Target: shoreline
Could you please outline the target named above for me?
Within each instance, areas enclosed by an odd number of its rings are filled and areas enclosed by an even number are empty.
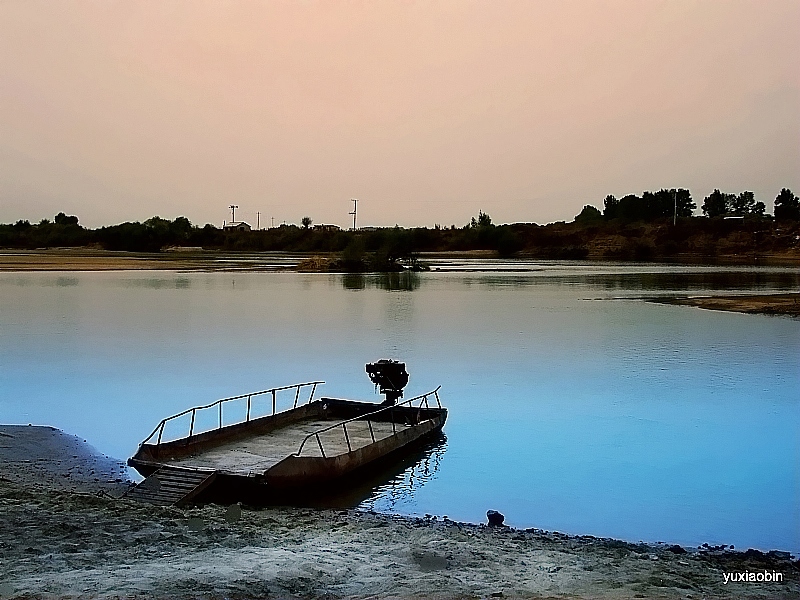
[[[733,312],[748,314],[758,314],[795,317],[800,319],[800,293],[777,293],[773,294],[751,295],[711,296],[661,298],[650,300],[656,303],[694,307],[709,310]]]
[[[82,248],[76,249],[20,250],[0,250],[0,273],[57,272],[160,271],[193,272],[328,272],[323,267],[313,268],[317,264],[324,265],[329,259],[319,254],[277,253],[244,253],[216,252],[192,249],[159,253],[133,253]],[[800,293],[771,293],[758,295],[727,295],[721,296],[644,298],[650,302],[750,314],[780,315],[800,318]],[[426,253],[422,258],[483,259],[496,258],[494,251],[475,250],[471,251]],[[719,262],[728,266],[749,266],[753,263]],[[684,264],[704,264],[688,259]],[[782,266],[794,267],[795,263],[790,261]],[[264,258],[270,258],[274,261],[265,265]],[[283,259],[284,264],[278,264],[279,259]],[[455,268],[447,272],[459,272]],[[603,263],[608,261],[586,261]],[[473,272],[471,268],[463,272]]]
[[[81,247],[76,248],[18,249],[0,249],[0,272],[105,271],[135,270],[194,271],[266,271],[287,270],[304,272],[315,271],[304,266],[299,267],[301,262],[327,261],[337,254],[315,252],[303,253],[277,251],[271,252],[244,251],[240,252],[205,250],[198,248],[176,248],[157,253],[118,251]],[[792,255],[773,254],[753,255],[749,256],[738,254],[707,257],[695,254],[688,254],[667,260],[655,261],[615,260],[606,258],[582,259],[588,264],[600,264],[617,261],[622,264],[653,264],[700,266],[754,266],[799,267],[800,259]],[[497,252],[490,250],[422,252],[419,257],[423,261],[427,259],[499,259]],[[522,252],[516,257],[523,260],[540,260],[550,262],[562,260],[544,257]],[[284,259],[285,264],[265,263],[264,259]]]
[[[458,598],[466,597],[679,598],[719,597],[738,598],[788,598],[800,596],[800,562],[783,552],[735,551],[721,548],[684,548],[540,531],[460,523],[438,518],[415,518],[361,511],[281,507],[255,510],[244,507],[239,518],[222,506],[163,508],[135,503],[120,497],[129,484],[121,473],[125,464],[97,453],[83,441],[50,427],[0,426],[0,455],[4,467],[0,479],[0,515],[5,531],[0,549],[4,572],[0,577],[0,597],[77,597],[138,596],[172,598],[337,597],[425,597]],[[725,583],[725,572],[781,572],[781,583]]]

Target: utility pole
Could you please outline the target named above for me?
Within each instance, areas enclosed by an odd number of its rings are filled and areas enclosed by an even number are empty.
[[[353,215],[353,229],[355,232],[356,228],[357,209],[357,205],[358,199],[354,198],[351,198],[351,201],[353,201],[354,205],[353,211],[347,214]]]
[[[257,230],[260,230],[260,211],[257,211]]]
[[[232,210],[232,223],[235,222],[235,209],[239,208],[238,205],[233,205],[233,204],[228,207]]]
[[[271,219],[271,228],[274,228],[274,217],[270,217]]]
[[[677,190],[673,190],[674,206],[673,226],[677,225],[676,224],[677,214]]]

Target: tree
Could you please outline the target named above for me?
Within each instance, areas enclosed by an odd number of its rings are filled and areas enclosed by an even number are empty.
[[[479,210],[479,214],[477,224],[480,227],[492,226],[492,221],[491,217],[487,214]]]
[[[61,225],[79,225],[79,220],[77,216],[67,216],[65,213],[61,212],[54,217],[54,223]]]
[[[733,196],[730,203],[729,210],[736,216],[744,216],[752,213],[756,203],[753,192],[749,191],[743,191],[737,196]]]
[[[188,218],[182,216],[177,218],[170,224],[169,231],[170,235],[174,238],[173,241],[184,241],[188,239],[193,229],[192,225]]]
[[[694,211],[697,207],[696,203],[692,201],[691,192],[687,189],[679,188],[678,190],[669,190],[675,194],[675,200],[677,204],[677,217],[691,217]]]
[[[714,217],[726,215],[730,212],[735,195],[731,194],[723,193],[719,189],[715,189],[710,195],[705,198],[702,208],[704,214],[709,217]]]
[[[635,195],[629,194],[620,199],[617,209],[617,217],[629,221],[644,220],[645,216],[645,204],[642,199]]]
[[[312,224],[313,222],[311,218],[307,216],[304,216],[301,221],[301,223],[304,229],[308,229]]]
[[[146,220],[142,225],[155,235],[161,237],[166,237],[170,229],[171,223],[169,220],[162,218],[157,215]]]
[[[604,201],[604,208],[603,215],[605,219],[609,220],[617,217],[617,215],[619,204],[619,200],[617,200],[615,196],[611,195],[607,195]]]
[[[588,224],[599,222],[603,219],[602,213],[595,207],[591,205],[585,205],[580,213],[574,219],[575,223]]]
[[[774,216],[776,220],[800,220],[800,199],[792,191],[787,188],[783,188],[775,200],[774,207]]]

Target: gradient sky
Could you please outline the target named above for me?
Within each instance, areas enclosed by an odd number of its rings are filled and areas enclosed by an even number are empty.
[[[90,227],[148,218],[186,216],[196,224],[229,220],[228,204],[239,204],[238,219],[297,223],[307,214],[317,223],[349,224],[352,197],[359,198],[359,225],[462,225],[482,209],[498,223],[571,220],[587,202],[601,207],[604,196],[688,186],[698,204],[715,187],[732,193],[751,189],[771,212],[773,199],[783,186],[800,193],[800,1],[477,1],[269,2],[1,0],[0,5],[0,222],[49,218],[62,209]]]

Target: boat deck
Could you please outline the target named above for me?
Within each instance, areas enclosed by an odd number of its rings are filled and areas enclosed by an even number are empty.
[[[313,418],[299,421],[273,431],[220,445],[193,456],[170,460],[166,464],[185,467],[209,469],[243,474],[264,472],[291,454],[297,452],[302,441],[308,434],[336,423],[338,421]],[[336,427],[319,435],[327,457],[348,453],[348,447],[342,427]],[[353,450],[372,444],[372,437],[367,421],[354,421],[347,424],[347,433]],[[372,430],[377,441],[393,435],[393,423],[371,421]],[[311,438],[305,444],[301,456],[306,457],[322,457],[316,438]],[[408,425],[396,423],[397,432],[408,427]]]

